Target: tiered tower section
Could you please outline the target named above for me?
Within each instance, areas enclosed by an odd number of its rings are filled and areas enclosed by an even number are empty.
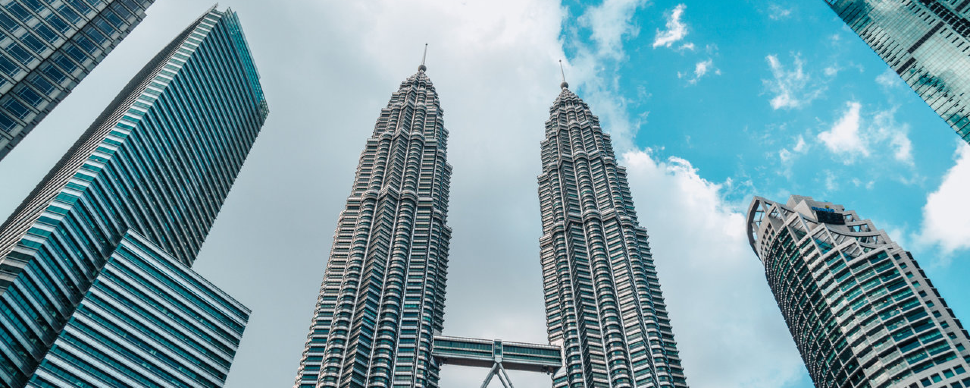
[[[446,161],[447,130],[443,127],[443,115],[436,92],[422,65],[418,73],[404,81],[382,112],[361,156],[352,192],[339,219],[333,245],[295,385],[300,388],[372,386],[391,387],[437,387],[438,367],[432,361],[431,350],[434,333],[442,330],[448,250],[451,231],[446,225],[451,167]]]
[[[970,337],[914,259],[869,220],[862,219],[853,211],[847,211],[840,205],[793,195],[786,205],[755,197],[748,212],[748,229],[751,246],[764,264],[767,280],[816,388],[851,388],[970,387]]]
[[[647,231],[638,224],[624,168],[617,165],[609,136],[603,132],[586,103],[570,91],[564,82],[562,91],[550,109],[550,118],[546,123],[546,139],[541,143],[543,171],[538,179],[543,229],[543,235],[540,240],[549,342],[563,348],[563,367],[554,376],[554,387],[687,387],[649,246]]]

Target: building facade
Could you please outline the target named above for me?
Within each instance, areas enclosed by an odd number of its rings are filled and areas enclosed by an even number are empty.
[[[65,341],[65,325],[73,322],[79,305],[87,305],[93,283],[100,280],[113,252],[118,252],[129,234],[138,234],[181,266],[191,266],[268,114],[255,65],[235,12],[211,9],[185,29],[138,73],[0,228],[0,382],[9,387],[24,387],[56,341]],[[163,291],[176,294],[179,288],[174,286]],[[167,381],[166,377],[147,377],[156,381]],[[149,362],[163,363],[162,357]]]
[[[96,66],[140,23],[153,0],[9,0],[0,3],[0,97],[0,161]]]
[[[970,387],[970,337],[910,253],[904,250],[871,222],[837,204],[818,201],[808,197],[792,196],[785,205],[756,197],[748,210],[747,226],[750,244],[764,266],[767,280],[816,388],[866,388]]]
[[[379,386],[390,387],[436,387],[438,383],[438,365],[432,361],[433,334],[442,331],[450,229],[446,224],[451,168],[446,160],[447,132],[443,124],[443,114],[438,96],[423,64],[417,73],[403,82],[382,111],[361,155],[355,180],[345,209],[340,215],[329,260],[294,386],[299,388]]]
[[[28,383],[28,387],[150,387],[162,382],[174,387],[221,387],[225,381],[235,353],[238,348],[250,311],[244,306],[134,232],[129,231],[120,242]]]
[[[970,2],[963,0],[825,0],[828,5],[938,114],[966,141],[970,142],[970,48]]]
[[[541,147],[542,173],[538,179],[543,232],[540,242],[549,342],[563,348],[563,367],[553,375],[554,387],[683,387],[687,386],[649,245],[647,232],[638,222],[624,168],[617,164],[609,135],[603,132],[586,103],[568,89],[564,81],[562,91],[551,107]]]

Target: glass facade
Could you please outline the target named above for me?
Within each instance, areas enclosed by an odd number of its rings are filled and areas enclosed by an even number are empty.
[[[562,91],[550,109],[550,118],[546,123],[545,140],[541,142],[542,173],[538,178],[543,231],[540,243],[549,342],[563,348],[563,367],[553,375],[555,387],[687,387],[686,382],[649,245],[646,228],[639,226],[624,168],[617,165],[609,135],[604,133],[586,103],[568,89],[564,82]]]
[[[437,94],[422,65],[417,73],[403,82],[382,111],[361,155],[354,184],[345,209],[340,215],[332,249],[294,386],[298,388],[379,386],[388,387],[437,387],[438,367],[431,357],[433,334],[442,330],[448,253],[451,230],[446,224],[451,167],[446,161],[447,131],[443,125],[443,114]]]
[[[922,98],[965,140],[970,142],[970,55],[970,22],[967,18],[970,13],[970,2],[963,0],[825,0],[828,5]]]
[[[748,232],[751,245],[764,266],[767,280],[811,377],[818,388],[909,388],[932,387],[961,388],[970,387],[970,337],[913,257],[867,220],[837,204],[815,201],[808,197],[792,196],[785,205],[756,197],[748,211]]]
[[[151,61],[133,79],[0,228],[0,386],[24,387],[71,319],[125,235],[136,232],[184,267],[192,264],[268,114],[256,69],[235,12],[210,10],[182,32]]]
[[[74,313],[30,380],[27,386],[51,388],[58,387],[160,386],[159,381],[174,387],[221,387],[224,383],[250,313],[248,309],[154,246],[145,238],[131,232],[124,236]]]
[[[145,11],[155,0],[0,0],[0,161],[123,39],[128,35],[145,16]]]

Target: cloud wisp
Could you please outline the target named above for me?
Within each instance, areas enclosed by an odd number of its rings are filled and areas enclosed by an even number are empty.
[[[818,85],[804,69],[804,61],[799,54],[793,54],[793,63],[790,69],[783,65],[775,54],[765,56],[773,78],[762,81],[767,90],[773,95],[769,103],[773,109],[795,109],[804,107],[812,101],[820,97],[824,91],[824,86]]]
[[[652,45],[653,48],[664,47],[670,47],[674,44],[684,39],[688,33],[688,25],[681,20],[686,9],[686,4],[679,4],[667,14],[666,22],[665,26],[666,30],[657,29],[654,41]]]

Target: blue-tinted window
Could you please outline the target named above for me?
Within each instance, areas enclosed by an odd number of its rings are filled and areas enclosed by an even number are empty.
[[[89,37],[97,44],[103,46],[108,39],[106,36],[95,28],[87,27],[89,28],[84,28],[83,32]]]
[[[30,105],[35,107],[43,101],[43,98],[33,90],[27,87],[22,87],[17,93],[17,95]]]
[[[86,56],[84,52],[80,50],[77,46],[72,44],[70,45],[66,45],[61,48],[72,58],[78,62],[82,63],[86,60]]]
[[[23,21],[27,21],[32,16],[30,12],[18,3],[15,2],[7,5],[7,10],[9,11],[16,17]]]
[[[15,128],[17,125],[16,121],[15,121],[7,115],[0,111],[0,130],[8,132]]]
[[[77,45],[87,52],[93,56],[95,52],[98,48],[91,40],[82,35],[75,35],[74,39]]]
[[[20,68],[11,60],[4,56],[0,55],[0,71],[2,71],[11,77],[13,77],[20,72]]]
[[[105,33],[109,36],[116,31],[110,24],[105,21],[103,17],[96,17],[93,21],[97,27],[101,29]]]
[[[46,17],[48,23],[50,23],[53,28],[61,33],[65,33],[71,29],[70,25],[62,19],[58,17],[56,13],[52,13]]]
[[[47,63],[41,67],[42,72],[52,80],[56,83],[60,84],[66,77],[64,73],[56,67],[49,63]]]
[[[77,69],[77,65],[71,61],[66,57],[62,55],[57,55],[53,59],[55,63],[68,73],[73,73]]]
[[[63,17],[69,22],[75,24],[83,18],[80,15],[72,9],[68,7],[62,6],[58,11],[62,17]]]
[[[80,0],[67,0],[67,4],[68,3],[83,14],[86,14],[92,10],[88,4]]]
[[[22,0],[23,3],[36,12],[38,12],[46,8],[47,7],[38,0]]]
[[[2,103],[2,108],[9,112],[15,116],[23,120],[31,112],[28,108],[18,101],[12,98],[8,98],[5,102]]]
[[[51,95],[49,94],[57,88],[48,81],[42,77],[34,74],[30,80],[31,84],[42,93],[46,95]]]
[[[30,63],[34,58],[28,51],[18,44],[14,43],[8,47],[7,52],[16,59],[25,65]]]
[[[0,25],[6,30],[11,31],[15,29],[18,25],[16,21],[9,16],[4,13],[0,13]]]
[[[120,30],[124,29],[125,23],[119,16],[113,12],[109,10],[103,10],[102,14],[113,26]]]
[[[111,9],[113,11],[121,18],[127,20],[134,16],[129,10],[119,3],[117,2],[112,4]]]
[[[39,38],[30,33],[26,33],[21,37],[21,41],[33,51],[39,54],[45,51],[47,47],[43,44]]]
[[[38,23],[34,28],[35,32],[48,42],[52,43],[56,41],[59,37],[51,28],[46,25],[42,23]]]

